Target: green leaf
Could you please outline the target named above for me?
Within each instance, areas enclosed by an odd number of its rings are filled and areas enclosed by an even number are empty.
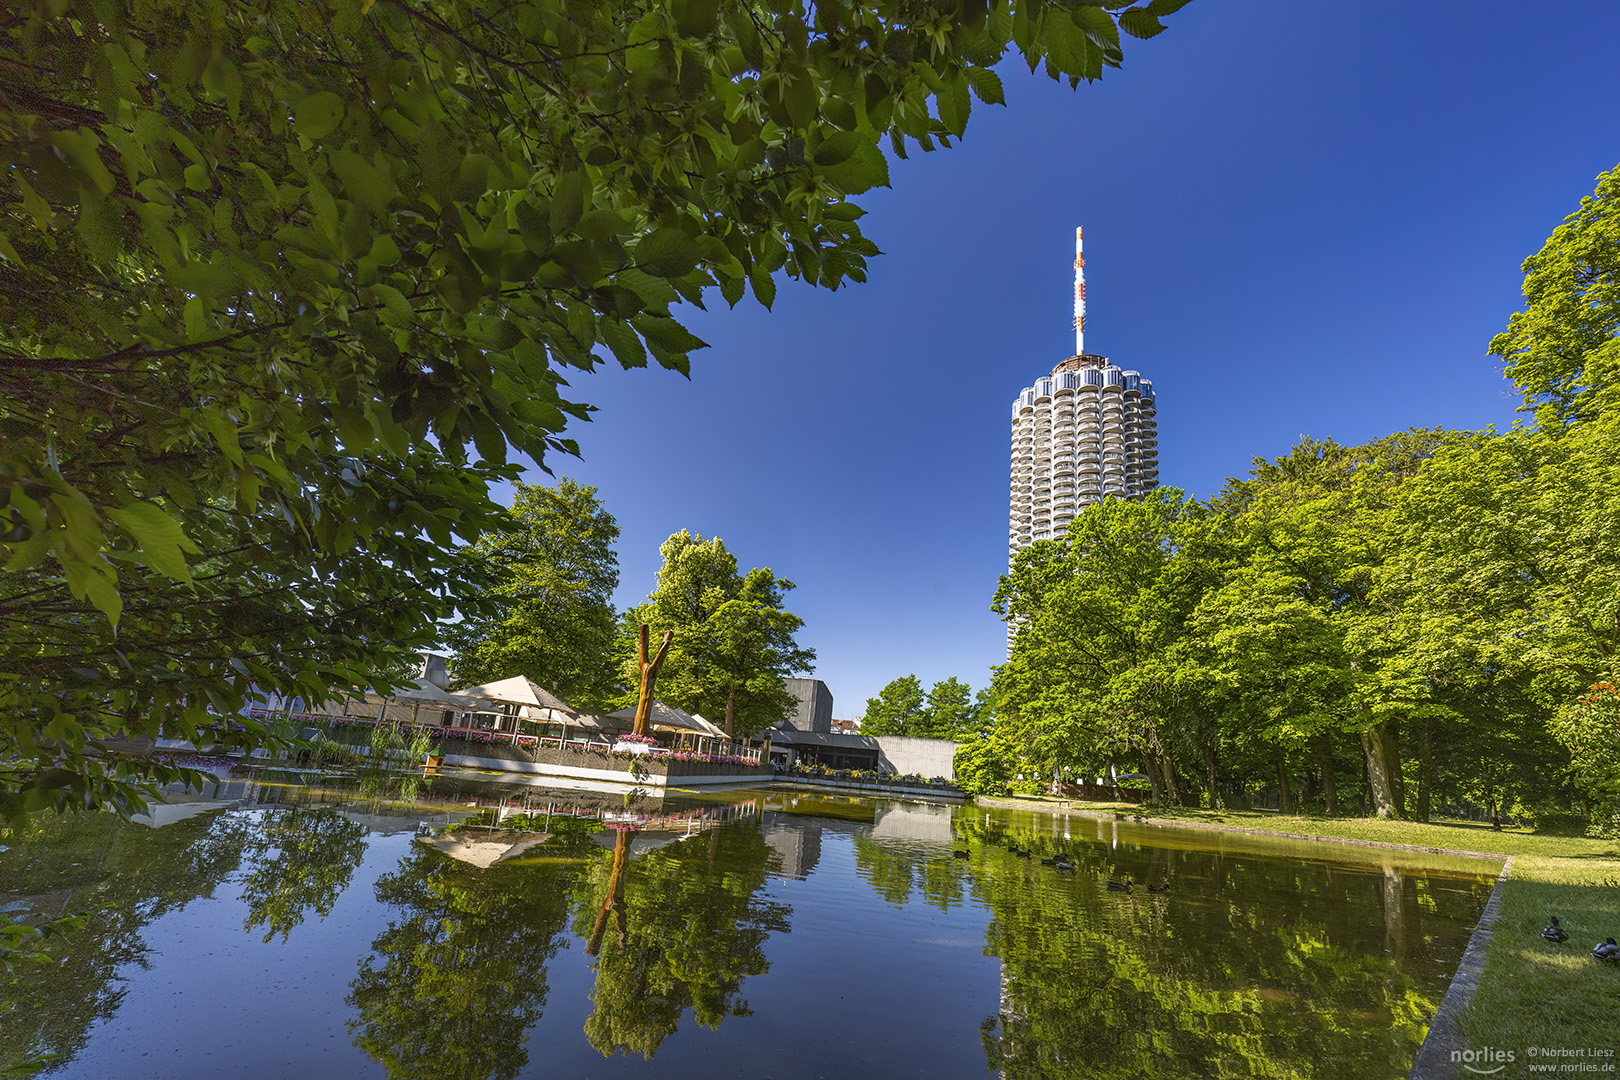
[[[627,369],[645,367],[647,363],[646,351],[640,339],[630,326],[620,320],[608,317],[601,317],[598,322],[601,339],[609,346],[622,367]]]
[[[801,128],[808,128],[816,118],[819,102],[819,96],[814,79],[809,69],[799,68],[791,78],[784,77],[781,86],[781,100],[794,126]]]
[[[817,165],[827,166],[839,164],[847,160],[858,151],[865,138],[859,133],[852,131],[834,131],[825,136],[814,152],[813,159]]]
[[[333,92],[323,91],[305,97],[294,105],[294,125],[299,134],[314,140],[321,139],[336,129],[343,119],[345,108],[343,99]]]
[[[127,504],[121,508],[108,510],[107,515],[134,538],[152,568],[174,580],[190,583],[191,575],[183,553],[200,554],[200,550],[195,543],[185,536],[178,522],[160,507],[150,502],[139,501]]]
[[[386,174],[375,167],[357,152],[346,149],[333,152],[330,159],[333,170],[342,181],[345,193],[353,200],[372,209],[383,210],[395,195],[395,186]]]
[[[701,253],[694,240],[679,229],[665,227],[654,231],[641,239],[630,252],[638,267],[652,274],[665,278],[680,277],[694,268]]]
[[[975,95],[985,104],[1005,105],[1005,100],[1002,82],[998,74],[993,70],[975,67],[969,69],[967,75],[970,87]]]
[[[1121,13],[1119,20],[1119,27],[1131,36],[1141,39],[1149,39],[1166,29],[1156,15],[1145,9],[1134,7]]]
[[[585,197],[588,179],[583,169],[559,176],[553,194],[550,216],[550,224],[554,234],[570,229],[581,220],[585,206]]]
[[[939,118],[948,130],[959,136],[963,134],[969,119],[971,104],[968,79],[959,74],[947,84],[937,98]]]
[[[651,306],[665,307],[677,301],[679,295],[666,278],[649,274],[635,267],[627,267],[616,274],[614,279],[616,283],[627,287],[640,297],[643,302]]]
[[[235,424],[226,416],[216,409],[210,408],[202,412],[203,423],[228,461],[239,468],[243,465],[243,457]]]

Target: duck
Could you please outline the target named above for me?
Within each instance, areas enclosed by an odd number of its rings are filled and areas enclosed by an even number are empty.
[[[1106,882],[1107,890],[1131,893],[1133,881],[1128,877],[1123,883],[1116,881],[1110,880]]]
[[[961,851],[952,850],[953,858],[967,860],[970,856],[970,852],[965,850]]]
[[[1042,865],[1049,866],[1057,866],[1058,860],[1054,858],[1048,858],[1044,857],[1040,860]]]
[[[1146,888],[1149,893],[1166,894],[1171,890],[1168,884],[1148,884]]]
[[[1568,933],[1560,924],[1557,916],[1551,916],[1549,925],[1541,930],[1541,935],[1544,940],[1553,943],[1561,943],[1567,940]]]
[[[1612,961],[1620,961],[1620,944],[1617,944],[1615,938],[1611,936],[1606,941],[1595,946],[1592,951],[1592,956],[1597,959]]]
[[[1055,869],[1063,873],[1072,873],[1074,870],[1074,866],[1069,863],[1059,861],[1055,865]]]
[[[1021,850],[1016,850],[1013,852],[1018,858],[1028,859],[1032,857],[1032,851],[1025,849]]]

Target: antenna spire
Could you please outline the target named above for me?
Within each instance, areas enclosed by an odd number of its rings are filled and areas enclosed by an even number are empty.
[[[1081,227],[1077,227],[1075,236],[1074,285],[1074,324],[1076,339],[1076,354],[1082,356],[1086,353],[1084,347],[1085,301],[1085,287],[1083,245],[1082,241],[1083,231]]]

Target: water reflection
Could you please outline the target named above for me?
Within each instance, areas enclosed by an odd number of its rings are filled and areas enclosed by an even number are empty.
[[[1469,930],[1453,897],[1437,906],[1437,891],[1461,892],[1476,913],[1490,890],[1478,873],[1409,872],[1398,866],[1357,866],[1294,858],[1085,842],[1035,831],[1007,832],[997,820],[974,832],[976,889],[992,911],[986,950],[1002,964],[1000,1008],[981,1025],[986,1065],[1012,1080],[1153,1075],[1198,1077],[1249,1076],[1350,1077],[1405,1074]],[[1067,874],[1035,859],[1061,854],[1076,867]],[[1107,888],[1109,880],[1135,882],[1130,894]],[[1008,848],[1032,850],[1027,860]],[[1147,893],[1148,882],[1170,890]]]
[[[249,909],[243,928],[250,931],[265,926],[265,943],[279,935],[283,942],[311,910],[321,918],[327,917],[364,857],[368,832],[365,825],[328,808],[293,807],[268,811],[243,847],[244,862],[253,867],[243,880],[241,898]]]
[[[144,963],[148,950],[142,938],[143,927],[201,897],[209,896],[238,868],[249,832],[245,821],[199,816],[178,817],[165,829],[125,823],[106,813],[34,817],[7,837],[0,900],[28,899],[42,914],[91,913],[88,925],[53,942],[54,964],[20,966],[0,983],[0,1076],[27,1060],[70,1060],[85,1044],[91,1025],[115,1013],[126,996],[127,987],[115,977],[119,969]]]
[[[1089,1077],[1280,1075],[1321,1078],[1403,1075],[1489,890],[1494,868],[1443,868],[1346,850],[1364,862],[1327,861],[1320,850],[1223,846],[1222,839],[993,811],[770,792],[695,795],[553,790],[451,775],[402,786],[261,775],[220,782],[207,801],[162,808],[145,828],[101,816],[40,819],[0,853],[0,900],[27,897],[47,911],[101,909],[97,922],[63,943],[58,967],[22,970],[0,992],[0,1068],[52,1051],[64,1076],[205,1075],[213,1061],[175,1034],[173,1015],[209,1016],[251,1053],[263,1010],[296,1001],[308,1008],[273,1036],[323,1047],[297,1075],[470,1080],[622,1072],[694,1078],[769,1059],[781,1075],[928,1073],[1030,1080]],[[296,969],[298,992],[222,1002],[194,982],[207,952],[241,966],[223,977],[240,986],[262,971]],[[168,1073],[136,1073],[128,1063],[160,1048]],[[1063,854],[1072,872],[1039,862]]]
[[[528,1061],[527,1032],[540,1018],[548,994],[547,965],[561,944],[568,911],[566,870],[551,866],[500,864],[481,869],[419,846],[375,885],[376,900],[397,912],[361,964],[346,1001],[357,1013],[346,1024],[355,1045],[384,1067],[393,1080],[514,1078]]]
[[[743,980],[770,971],[764,948],[769,933],[788,933],[791,908],[765,894],[768,876],[781,866],[780,857],[766,842],[757,820],[744,818],[650,851],[632,863],[628,856],[637,833],[619,830],[612,850],[590,868],[577,890],[574,929],[595,958],[594,1010],[583,1028],[590,1045],[606,1057],[621,1053],[652,1057],[689,1008],[696,1023],[716,1030],[725,1018],[751,1015],[742,991]]]

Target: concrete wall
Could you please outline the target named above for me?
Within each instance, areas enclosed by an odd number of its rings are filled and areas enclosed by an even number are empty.
[[[787,723],[798,730],[827,733],[831,731],[833,698],[829,688],[822,680],[807,678],[790,678],[784,680],[784,686],[797,700],[797,708],[787,719]]]
[[[953,741],[897,736],[878,736],[876,740],[879,746],[881,767],[898,773],[919,775],[925,778],[939,777],[954,780],[954,754],[960,744]]]

